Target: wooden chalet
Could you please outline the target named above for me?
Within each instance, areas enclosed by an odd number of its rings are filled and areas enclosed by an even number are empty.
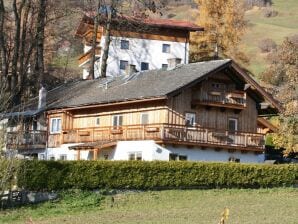
[[[184,65],[179,65],[171,70],[158,70],[136,73],[129,75],[110,78],[79,81],[66,84],[48,92],[47,96],[46,115],[46,142],[43,133],[38,135],[37,129],[32,135],[31,142],[24,144],[18,140],[15,144],[23,145],[28,151],[28,144],[37,145],[35,140],[47,146],[37,154],[42,159],[97,159],[102,158],[116,160],[138,159],[149,160],[164,160],[175,159],[225,161],[239,159],[244,162],[257,162],[257,156],[264,152],[264,136],[269,131],[275,131],[273,126],[265,120],[262,116],[277,114],[281,109],[280,105],[267,93],[256,82],[231,60],[217,60]],[[153,154],[149,157],[145,155],[151,150]],[[148,142],[154,146],[147,147]],[[159,156],[155,151],[161,151]]]

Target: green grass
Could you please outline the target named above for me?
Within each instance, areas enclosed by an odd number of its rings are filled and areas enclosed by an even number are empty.
[[[268,66],[268,62],[266,60],[266,55],[261,53],[259,47],[258,49],[258,44],[262,39],[269,38],[273,39],[278,45],[283,41],[286,36],[290,36],[298,33],[298,0],[273,0],[273,9],[278,11],[278,16],[270,18],[264,17],[262,10],[254,9],[246,12],[246,19],[248,22],[248,27],[246,33],[243,38],[240,48],[247,54],[250,59],[250,64],[248,67],[249,70],[258,77],[266,68]]]
[[[84,223],[120,223],[124,224],[129,223],[172,223],[170,224],[183,223],[218,223],[221,213],[226,206],[230,209],[229,223],[253,224],[258,223],[266,224],[283,223],[291,224],[298,223],[298,215],[297,211],[298,201],[298,190],[291,188],[277,188],[275,189],[243,190],[183,190],[151,191],[136,193],[130,193],[118,194],[114,196],[115,200],[112,208],[111,196],[107,196],[103,199],[100,194],[90,193],[66,194],[62,200],[58,202],[49,202],[33,207],[25,207],[0,213],[0,223],[23,223],[30,218],[36,223],[40,224],[51,223],[67,223],[71,224]]]

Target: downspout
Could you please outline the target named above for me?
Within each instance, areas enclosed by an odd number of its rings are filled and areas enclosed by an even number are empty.
[[[184,64],[187,64],[187,58],[188,52],[187,54],[188,49],[187,45],[189,42],[189,31],[186,36],[185,43],[185,53]]]

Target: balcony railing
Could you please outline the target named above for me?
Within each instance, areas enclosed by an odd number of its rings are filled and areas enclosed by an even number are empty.
[[[136,140],[153,140],[172,143],[176,143],[207,146],[228,146],[232,148],[239,148],[262,149],[264,145],[264,135],[256,133],[249,133],[237,131],[238,132],[230,132],[225,130],[197,127],[192,127],[181,125],[157,124],[150,124],[146,125],[133,125],[117,127],[86,128],[82,129],[65,130],[61,135],[49,135],[49,147],[56,147],[61,144],[72,143],[84,143],[100,141]]]
[[[45,148],[47,135],[46,131],[23,131],[19,132],[8,132],[6,138],[6,142],[8,150],[9,149],[21,149],[28,150],[38,148]]]
[[[85,53],[78,58],[79,66],[81,67],[85,65],[90,62],[92,53],[92,49],[91,49]],[[97,58],[100,57],[101,52],[101,48],[99,47],[98,46],[95,50],[95,55]]]
[[[238,108],[241,109],[246,107],[246,93],[242,91],[233,91],[229,92],[217,91],[206,91],[200,95],[199,99],[195,99],[193,100],[193,104],[199,104],[215,106],[226,107]]]

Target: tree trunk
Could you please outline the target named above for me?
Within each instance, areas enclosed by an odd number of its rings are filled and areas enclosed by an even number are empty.
[[[42,85],[43,85],[44,79],[44,34],[45,24],[46,10],[47,0],[39,0],[38,19],[37,17],[36,41],[37,45],[36,48],[35,75],[38,75],[38,82],[39,86]]]
[[[105,44],[104,46],[102,59],[101,64],[101,77],[104,78],[106,77],[107,65],[108,56],[110,43],[111,39],[110,33],[111,29],[112,14],[112,10],[107,10],[107,19],[105,29]]]
[[[0,45],[1,69],[1,77],[0,79],[3,85],[5,79],[7,79],[8,69],[7,57],[6,45],[4,28],[5,12],[4,4],[3,0],[0,0]]]

